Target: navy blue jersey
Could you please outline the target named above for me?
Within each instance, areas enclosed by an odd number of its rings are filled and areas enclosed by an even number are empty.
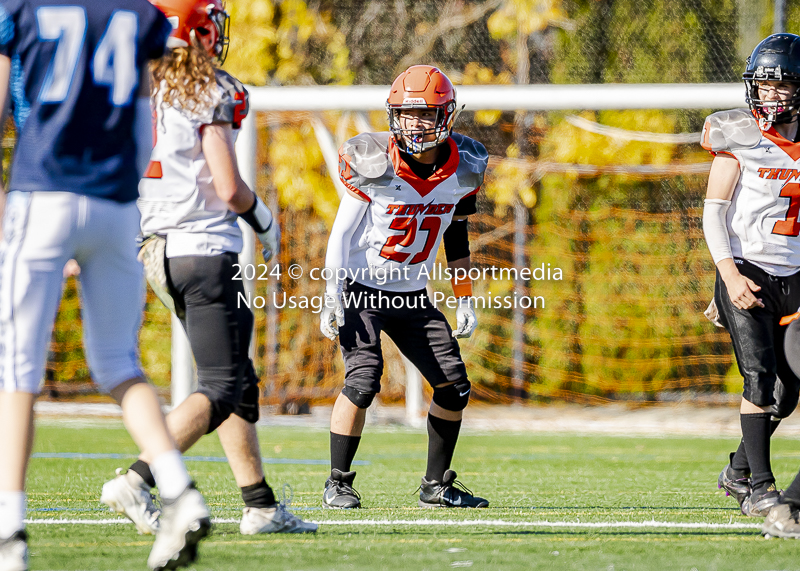
[[[18,132],[18,139],[11,171],[9,190],[34,191],[65,191],[127,202],[135,200],[138,195],[138,174],[136,170],[136,143],[133,132],[136,100],[140,75],[148,60],[162,57],[171,27],[165,16],[146,0],[0,0],[0,53],[12,59],[10,88]]]

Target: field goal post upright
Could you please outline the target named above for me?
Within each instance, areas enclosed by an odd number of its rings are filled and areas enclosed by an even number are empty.
[[[744,106],[744,89],[740,83],[728,84],[675,84],[503,85],[457,86],[458,103],[470,111],[487,110],[512,111],[554,111],[664,109],[675,110],[736,108]],[[245,120],[237,145],[237,155],[243,178],[251,185],[255,182],[257,143],[255,119],[256,112],[279,111],[317,112],[330,111],[364,112],[384,109],[389,86],[251,87],[249,89],[251,111]],[[408,371],[405,378],[413,380],[406,385],[406,419],[420,418],[422,410],[421,383],[418,376]],[[191,368],[184,367],[173,368],[173,394],[186,394],[193,381]],[[243,264],[254,262],[254,236],[249,230],[245,248],[240,259]],[[179,354],[172,359],[182,359],[184,364],[187,356]],[[252,291],[253,284],[246,284],[247,291]]]

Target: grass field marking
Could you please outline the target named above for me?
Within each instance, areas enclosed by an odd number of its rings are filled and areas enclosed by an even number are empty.
[[[321,520],[311,522],[323,526],[345,526],[350,525],[373,526],[416,526],[461,527],[473,526],[496,527],[580,528],[591,529],[626,528],[643,529],[710,529],[729,530],[760,529],[762,524],[752,523],[727,523],[687,522],[668,522],[652,520],[639,522],[631,521],[597,522],[537,521],[479,520],[392,519],[363,519],[359,520]],[[38,518],[25,520],[27,524],[48,525],[94,525],[131,524],[129,520],[120,518],[112,519],[54,519]],[[238,524],[241,520],[237,518],[213,518],[213,524]]]
[[[114,459],[125,460],[138,458],[138,456],[133,454],[107,453],[83,453],[61,452],[53,453],[45,452],[32,453],[31,458],[36,459],[57,459],[80,460],[107,459]],[[275,458],[261,457],[262,463],[269,464],[329,465],[330,461],[327,459],[309,459]],[[224,463],[228,462],[227,458],[223,456],[190,456],[184,455],[183,460],[187,462],[201,462]],[[352,464],[366,466],[371,464],[371,461],[361,460],[353,460]]]

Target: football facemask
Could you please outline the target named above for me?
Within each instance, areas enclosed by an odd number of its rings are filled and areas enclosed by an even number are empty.
[[[455,89],[447,76],[436,67],[425,65],[417,65],[409,68],[397,77],[392,84],[386,104],[389,126],[398,147],[405,152],[415,154],[429,150],[445,142],[450,135],[457,115]],[[400,117],[403,111],[412,109],[436,109],[436,116],[433,128],[420,127],[404,128]]]
[[[759,86],[760,80],[745,80],[746,90],[746,102],[758,119],[762,119],[768,123],[790,123],[797,120],[800,109],[800,83],[795,82],[791,82],[795,87],[795,92],[790,96],[785,99],[778,100],[772,99],[761,99],[759,91]],[[771,82],[776,79],[770,78]]]
[[[404,119],[400,118],[403,112],[409,109],[419,109],[419,107],[402,107],[389,109],[389,127],[399,148],[406,153],[413,154],[421,153],[444,143],[450,136],[455,117],[455,103],[451,101],[446,108],[436,107],[436,117],[432,128],[417,127],[413,128],[403,128]]]

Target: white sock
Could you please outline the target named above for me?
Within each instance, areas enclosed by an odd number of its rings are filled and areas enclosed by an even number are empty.
[[[175,499],[187,488],[191,481],[182,459],[180,452],[176,450],[164,453],[154,459],[150,464],[150,468],[162,499],[169,500]]]
[[[0,539],[6,539],[12,536],[16,532],[24,529],[24,518],[26,514],[26,496],[25,492],[17,491],[15,492],[0,492]]]

